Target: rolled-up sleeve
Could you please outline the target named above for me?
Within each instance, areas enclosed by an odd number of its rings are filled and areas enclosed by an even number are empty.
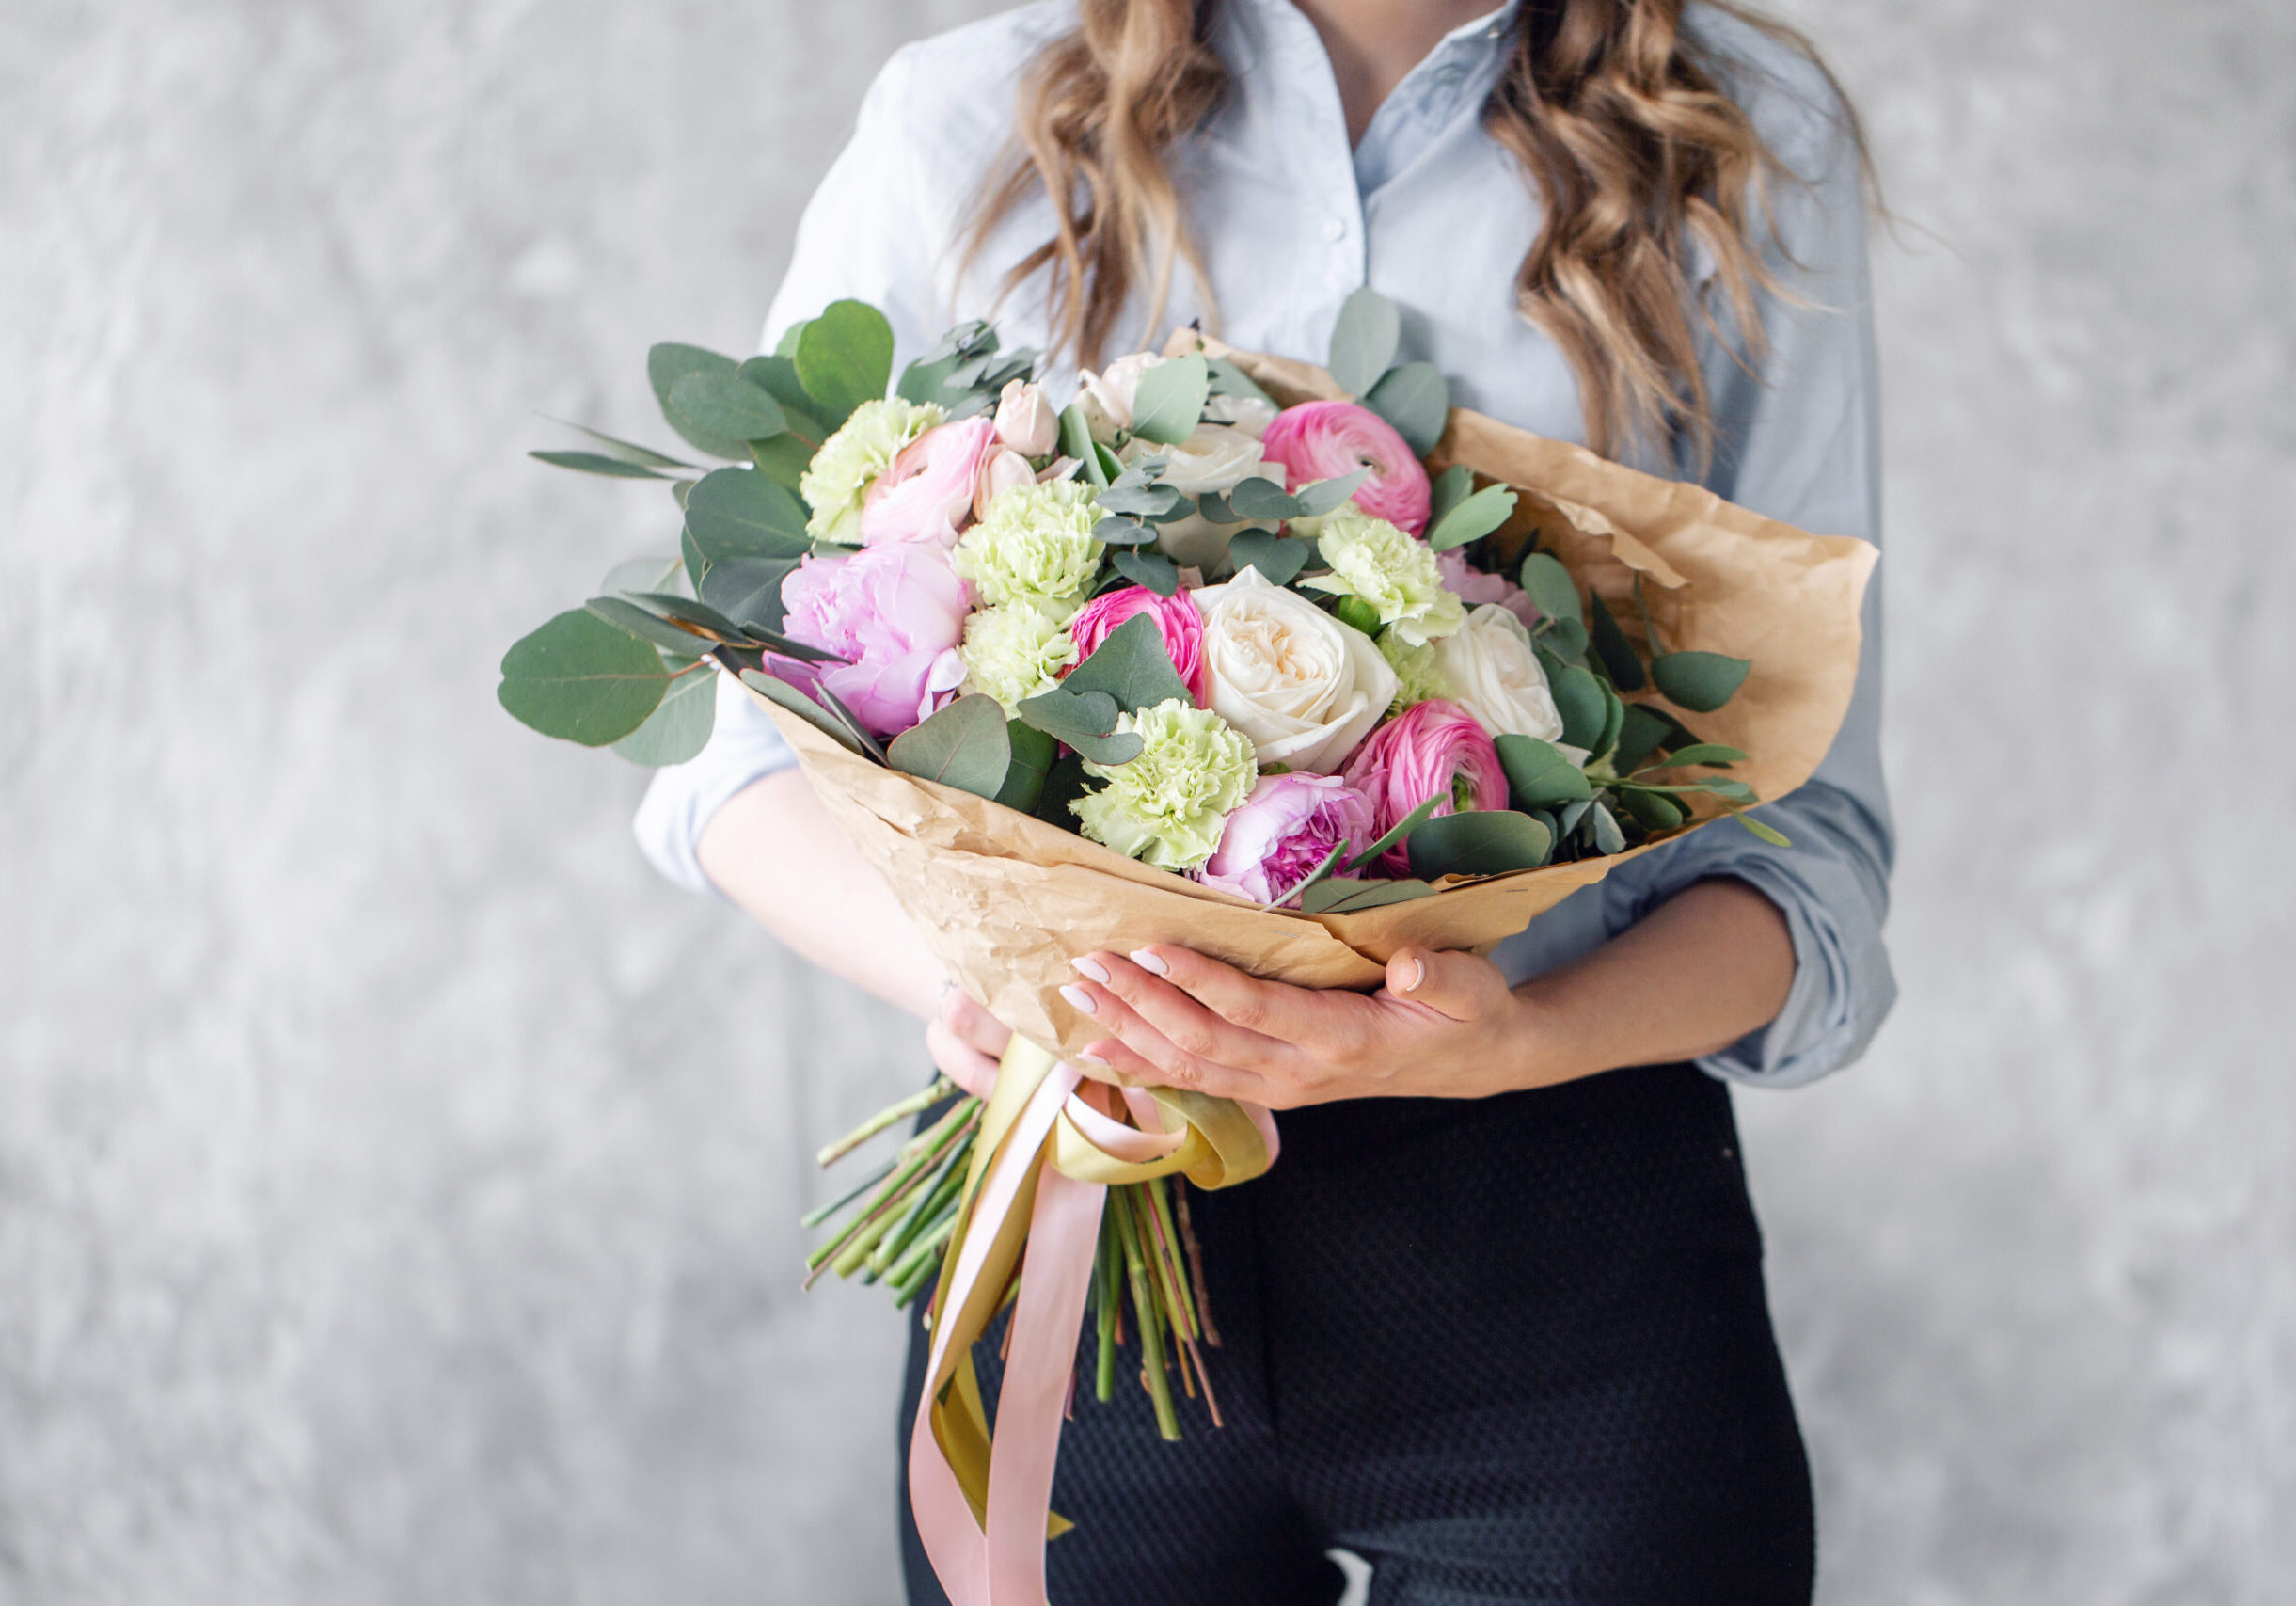
[[[913,57],[905,51],[891,57],[862,103],[853,137],[831,167],[800,220],[791,264],[766,320],[763,346],[769,351],[791,324],[815,314],[831,301],[849,297],[866,300],[885,312],[895,330],[896,366],[917,356],[930,340],[935,259],[928,242],[938,231],[925,223],[943,211],[922,193],[904,109]],[[746,787],[798,762],[765,711],[738,683],[720,677],[712,739],[695,759],[657,771],[632,824],[644,856],[670,881],[691,891],[716,894],[695,855],[700,836],[719,809]]]
[[[1768,264],[1789,295],[1763,298],[1768,349],[1751,374],[1718,349],[1707,365],[1718,436],[1706,485],[1729,501],[1813,533],[1879,539],[1878,390],[1861,175],[1846,120],[1829,91],[1813,74],[1763,98],[1783,124],[1764,131],[1800,180],[1773,187],[1776,235]],[[1894,1002],[1895,985],[1883,937],[1894,838],[1880,757],[1881,588],[1878,574],[1864,598],[1862,654],[1852,704],[1827,756],[1804,787],[1755,811],[1792,843],[1776,848],[1724,821],[1625,866],[1602,884],[1607,926],[1618,930],[1693,882],[1715,877],[1739,878],[1772,899],[1787,918],[1797,966],[1786,1006],[1767,1026],[1699,1063],[1717,1076],[1774,1087],[1800,1086],[1856,1060]]]

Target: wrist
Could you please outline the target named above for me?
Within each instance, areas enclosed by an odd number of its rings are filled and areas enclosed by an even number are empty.
[[[1512,1015],[1508,1027],[1509,1089],[1551,1086],[1579,1078],[1608,1068],[1602,1062],[1594,1042],[1560,991],[1543,976],[1511,989]]]

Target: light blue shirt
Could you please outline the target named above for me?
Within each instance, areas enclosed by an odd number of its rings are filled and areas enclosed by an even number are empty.
[[[1429,358],[1452,379],[1454,402],[1552,438],[1584,440],[1574,377],[1555,345],[1515,311],[1513,278],[1539,226],[1540,205],[1511,157],[1482,131],[1478,111],[1501,68],[1512,6],[1451,34],[1393,91],[1352,151],[1335,81],[1318,35],[1289,0],[1224,0],[1213,38],[1235,86],[1214,116],[1169,155],[1217,301],[1216,319],[1180,270],[1164,320],[1150,330],[1144,293],[1114,351],[1160,344],[1166,328],[1198,317],[1238,347],[1319,359],[1343,298],[1367,283],[1404,309],[1404,357]],[[1716,344],[1703,362],[1718,425],[1718,448],[1702,482],[1725,499],[1813,533],[1878,537],[1877,383],[1860,171],[1840,107],[1814,67],[1734,19],[1694,6],[1688,24],[1723,61],[1730,88],[1798,182],[1773,185],[1769,266],[1795,299],[1765,298],[1769,351],[1757,379]],[[1072,0],[1006,13],[901,49],[865,96],[855,133],[802,216],[792,265],[768,318],[765,344],[834,298],[857,296],[887,311],[905,362],[961,317],[995,315],[1007,345],[1048,344],[1039,283],[996,305],[1004,270],[1053,233],[1042,199],[1020,209],[960,279],[958,265],[970,203],[1008,146],[1019,71],[1038,43],[1069,26]],[[1700,1063],[1714,1075],[1773,1086],[1798,1086],[1848,1063],[1862,1052],[1895,997],[1882,930],[1894,841],[1879,757],[1879,587],[1867,596],[1865,649],[1853,706],[1829,755],[1810,783],[1760,810],[1794,845],[1775,849],[1723,822],[1623,866],[1503,944],[1496,959],[1516,983],[1587,953],[1698,879],[1736,876],[1771,897],[1788,918],[1798,968],[1785,1007],[1770,1026]],[[693,845],[716,809],[749,784],[795,762],[765,716],[739,689],[721,686],[716,734],[700,757],[658,773],[635,821],[641,846],[672,881],[706,891]],[[1682,478],[1692,470],[1663,460],[1638,465]],[[1057,395],[1073,372],[1048,374]]]

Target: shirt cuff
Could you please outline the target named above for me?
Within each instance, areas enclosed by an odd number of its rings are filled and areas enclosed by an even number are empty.
[[[717,812],[736,795],[763,778],[795,767],[799,761],[756,699],[728,675],[720,674],[712,736],[702,753],[689,761],[658,769],[633,819],[633,834],[642,853],[662,876],[685,889],[726,900],[702,868],[695,851],[700,836]]]

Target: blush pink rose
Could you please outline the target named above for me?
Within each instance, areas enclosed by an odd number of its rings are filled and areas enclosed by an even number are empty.
[[[1528,628],[1538,624],[1543,615],[1523,589],[1501,576],[1490,574],[1469,565],[1461,550],[1453,549],[1438,554],[1437,565],[1442,583],[1470,608],[1488,603],[1497,603],[1521,621]]]
[[[1383,835],[1429,798],[1439,799],[1434,815],[1451,814],[1462,802],[1468,809],[1501,809],[1509,803],[1508,784],[1492,739],[1473,715],[1448,699],[1430,699],[1415,705],[1373,732],[1356,752],[1344,772],[1346,780],[1370,800],[1375,832]],[[1409,874],[1407,846],[1401,842],[1382,855],[1381,865],[1392,877]]]
[[[1370,802],[1339,777],[1301,771],[1261,776],[1243,803],[1227,817],[1217,849],[1194,877],[1203,883],[1266,904],[1293,899],[1303,881],[1344,840],[1357,852],[1375,839]]]
[[[995,443],[994,421],[983,415],[931,428],[897,453],[890,467],[874,481],[865,495],[859,523],[864,546],[891,542],[934,541],[953,547],[959,524],[972,511],[983,458]]]
[[[989,504],[1005,490],[1036,484],[1038,478],[1027,458],[1007,448],[998,447],[983,456],[973,503],[973,513],[975,519],[985,517]]]
[[[1194,602],[1183,590],[1167,598],[1146,587],[1133,584],[1106,594],[1083,607],[1069,626],[1079,663],[1091,655],[1115,629],[1135,614],[1146,613],[1151,617],[1176,670],[1198,707],[1209,706],[1209,692],[1203,644],[1203,620]]]
[[[1423,533],[1431,512],[1432,489],[1426,471],[1402,437],[1382,418],[1357,404],[1317,400],[1280,411],[1260,436],[1264,460],[1283,464],[1288,473],[1287,489],[1296,489],[1307,483],[1347,475],[1368,466],[1371,472],[1351,499],[1362,511],[1417,535]]]
[[[965,676],[958,648],[970,605],[966,588],[939,547],[929,543],[890,542],[846,556],[808,555],[784,583],[784,634],[847,660],[820,667],[818,682],[849,708],[859,721],[879,736],[895,736],[921,722]]]

